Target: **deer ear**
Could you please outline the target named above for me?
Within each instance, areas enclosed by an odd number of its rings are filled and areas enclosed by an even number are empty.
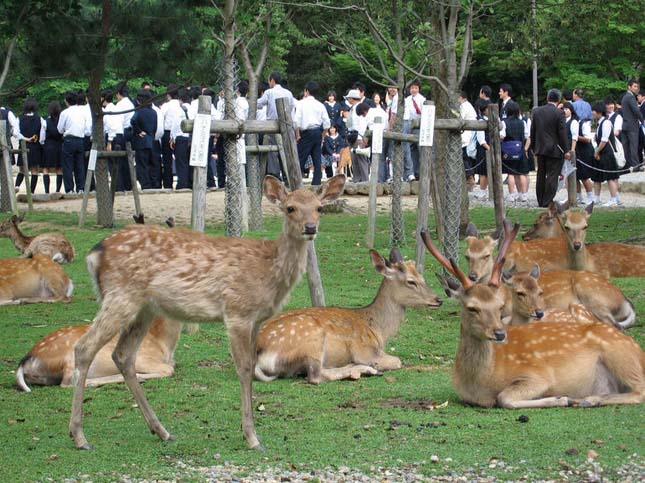
[[[535,279],[537,280],[540,276],[540,268],[538,264],[536,263],[530,273],[530,276]]]
[[[460,285],[452,279],[437,272],[435,274],[441,285],[445,293],[449,298],[458,299],[462,293],[462,290]]]
[[[566,209],[564,205],[554,201],[553,203],[554,203],[556,210],[556,214],[559,215],[560,215],[566,211]]]
[[[369,253],[371,258],[372,264],[377,271],[386,277],[392,276],[392,274],[396,271],[390,267],[386,259],[376,250],[370,249]]]
[[[468,224],[466,228],[466,234],[465,232],[466,237],[473,237],[477,238],[478,236],[478,231],[476,227],[473,223],[468,223]]]
[[[267,199],[273,203],[281,202],[285,200],[288,194],[286,189],[283,183],[275,177],[270,175],[266,175],[264,179],[263,186],[264,193]]]
[[[594,202],[592,202],[586,206],[585,211],[587,213],[587,217],[588,217],[592,214],[594,206]]]
[[[501,278],[502,282],[506,284],[510,282],[513,276],[513,274],[512,272],[507,270],[503,270],[501,274]]]
[[[323,187],[319,195],[319,198],[323,204],[331,202],[336,200],[343,192],[346,180],[346,176],[342,174],[338,174],[330,179]]]
[[[405,261],[404,260],[399,249],[395,247],[396,248],[392,248],[390,254],[389,259],[391,263],[402,263]]]

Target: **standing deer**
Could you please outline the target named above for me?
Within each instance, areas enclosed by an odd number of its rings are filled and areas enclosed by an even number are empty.
[[[460,281],[459,297],[462,307],[460,339],[453,370],[453,385],[463,401],[484,407],[523,408],[535,408],[565,406],[596,406],[614,404],[637,404],[645,401],[645,355],[639,345],[630,337],[608,324],[535,323],[517,327],[504,327],[501,318],[502,301],[498,294],[504,256],[519,227],[511,231],[509,222],[505,222],[505,237],[488,284],[477,284],[468,278],[453,259],[447,260],[432,244],[426,232],[421,233],[429,252]]]
[[[19,364],[16,374],[16,378],[19,388],[26,392],[31,392],[27,382],[39,385],[59,385],[63,387],[72,386],[72,378],[75,366],[74,347],[77,341],[90,330],[91,324],[61,328],[52,332],[37,342]],[[173,375],[175,367],[174,352],[181,330],[181,324],[162,317],[156,317],[144,338],[136,355],[135,368],[138,380],[169,377]],[[123,377],[112,359],[111,355],[116,346],[118,338],[114,337],[97,353],[88,371],[86,386],[97,386],[124,381]]]
[[[73,283],[61,266],[52,260],[49,256],[42,254],[34,254],[32,258],[14,258],[0,259],[0,305],[51,302],[69,302],[74,288]]]
[[[308,244],[316,237],[323,204],[335,200],[341,195],[345,182],[345,175],[338,175],[327,181],[319,194],[307,189],[301,189],[288,193],[281,182],[269,175],[264,179],[264,192],[269,201],[278,204],[284,215],[283,232],[277,240],[213,237],[182,229],[168,229],[147,225],[131,225],[106,238],[92,249],[87,257],[88,269],[102,297],[101,306],[90,329],[75,345],[74,392],[70,422],[70,432],[78,449],[90,449],[82,428],[82,408],[85,383],[90,365],[96,354],[107,342],[120,333],[118,342],[112,356],[142,412],[151,431],[165,441],[172,438],[169,432],[163,427],[146,398],[136,377],[135,364],[136,352],[155,315],[195,323],[222,320],[227,328],[233,357],[241,385],[242,431],[250,448],[262,450],[254,426],[252,407],[252,379],[255,360],[256,336],[260,324],[278,312],[305,269]]]
[[[74,249],[71,243],[62,233],[54,232],[45,233],[34,236],[27,236],[22,233],[17,225],[25,218],[14,215],[10,219],[3,221],[0,225],[0,237],[6,237],[11,239],[15,247],[26,257],[30,257],[38,253],[45,254],[60,264],[70,263],[74,260],[75,254]]]
[[[422,275],[417,272],[412,261],[404,262],[398,249],[392,249],[388,263],[376,250],[370,250],[372,266],[385,277],[374,300],[370,305],[360,308],[316,307],[286,311],[263,324],[258,336],[255,374],[257,379],[268,382],[278,377],[289,377],[300,374],[306,374],[309,383],[317,384],[321,382],[348,378],[357,379],[363,374],[372,375],[380,371],[401,369],[401,359],[384,353],[384,348],[388,341],[396,335],[404,318],[406,307],[438,307],[442,303],[427,285]]]

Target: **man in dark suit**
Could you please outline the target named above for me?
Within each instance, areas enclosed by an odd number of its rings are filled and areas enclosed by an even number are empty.
[[[531,141],[531,148],[536,156],[538,166],[537,170],[536,191],[539,207],[547,207],[556,195],[559,177],[562,167],[564,158],[569,159],[569,153],[564,154],[567,142],[565,113],[556,107],[561,97],[559,89],[550,89],[547,95],[547,104],[534,109],[533,112],[530,137]]]
[[[150,105],[152,95],[148,89],[141,89],[137,95],[137,99],[139,107],[133,116],[131,121],[133,132],[133,143],[135,151],[137,178],[143,190],[154,188],[153,181],[156,179],[155,174],[158,167],[154,165],[152,151],[154,139],[157,128],[157,115]]]
[[[636,167],[639,163],[638,149],[639,147],[639,133],[641,124],[643,121],[643,116],[639,108],[636,97],[640,89],[640,85],[638,81],[634,79],[630,79],[628,83],[628,89],[622,99],[621,103],[623,122],[623,126],[621,136],[621,141],[623,145],[626,159],[626,167]]]

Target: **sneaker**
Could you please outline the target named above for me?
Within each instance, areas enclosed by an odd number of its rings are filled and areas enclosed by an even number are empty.
[[[489,191],[485,190],[478,189],[473,191],[474,195],[475,198],[479,200],[484,201],[488,200],[488,192]]]
[[[615,198],[611,198],[606,202],[601,205],[604,207],[611,207],[618,206],[618,200]]]
[[[505,201],[508,203],[515,203],[518,199],[518,193],[509,193],[507,196]]]
[[[415,176],[412,174],[411,174],[407,177],[407,181],[410,182],[415,180]]]
[[[521,193],[519,197],[519,201],[523,203],[527,203],[528,201],[528,193]]]
[[[577,194],[577,203],[580,204],[585,204],[585,202],[581,194]]]

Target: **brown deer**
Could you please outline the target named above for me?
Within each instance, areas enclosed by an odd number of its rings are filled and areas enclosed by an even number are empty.
[[[32,391],[26,384],[72,386],[72,377],[75,365],[74,354],[74,347],[77,341],[90,330],[91,325],[81,325],[62,328],[52,332],[37,342],[19,364],[16,374],[16,378],[19,388],[27,393]],[[181,330],[181,324],[162,317],[156,317],[144,338],[136,355],[135,368],[138,380],[169,377],[173,375],[175,367],[174,352]],[[119,337],[114,337],[97,353],[89,369],[85,386],[97,386],[124,381],[123,377],[111,357]]]
[[[518,272],[525,275],[517,275],[515,280],[525,280],[530,283],[526,278],[529,273],[534,274],[535,279],[539,278],[539,287],[543,293],[544,309],[567,310],[571,304],[582,304],[600,320],[617,326],[624,329],[632,326],[635,321],[635,312],[633,306],[620,289],[604,276],[590,271],[558,270],[543,272],[538,264],[534,263],[530,271]],[[475,226],[471,224],[467,227],[466,250],[466,257],[469,267],[468,275],[471,281],[482,283],[488,281],[493,269],[493,251],[498,243],[496,237],[487,237],[479,238]],[[511,291],[504,285],[499,289],[504,301],[504,318],[509,317],[513,311],[513,300]],[[517,244],[514,242],[509,251]]]
[[[533,225],[522,237],[523,241],[528,241],[537,239],[552,238],[556,238],[564,235],[564,232],[557,218],[558,211],[555,203],[553,200],[549,205],[546,211],[540,213]],[[568,202],[563,204],[563,209],[568,210]]]
[[[52,260],[49,256],[37,253],[30,258],[12,258],[0,259],[0,305],[52,302],[69,302],[74,288],[73,283],[61,266]]]
[[[270,381],[276,378],[305,374],[309,383],[317,384],[321,382],[348,378],[357,379],[363,374],[372,375],[380,371],[392,370],[401,368],[401,360],[384,352],[386,343],[396,335],[404,319],[406,307],[439,307],[442,302],[427,285],[422,275],[417,272],[412,261],[404,262],[398,249],[392,249],[388,262],[376,250],[370,250],[371,262],[375,269],[385,277],[371,305],[359,308],[316,307],[286,311],[263,324],[258,336],[257,345],[256,379]]]
[[[602,323],[577,324],[565,323],[536,323],[515,327],[505,327],[501,319],[502,301],[498,294],[501,270],[504,264],[504,256],[519,227],[511,231],[509,222],[505,222],[505,238],[499,252],[488,284],[477,284],[468,278],[453,259],[447,260],[432,244],[426,232],[421,233],[429,252],[460,281],[459,298],[462,305],[460,338],[453,371],[453,385],[463,401],[484,407],[523,408],[535,408],[565,406],[596,406],[614,404],[637,404],[645,401],[645,355],[639,345],[631,338],[612,326]]]
[[[87,257],[88,269],[102,297],[101,306],[90,329],[75,345],[74,392],[70,422],[70,432],[78,449],[90,449],[82,428],[82,409],[85,383],[90,365],[97,352],[120,332],[119,339],[112,356],[142,412],[151,431],[165,441],[173,438],[162,425],[148,402],[136,377],[135,363],[137,350],[155,315],[195,323],[222,320],[228,331],[232,354],[241,384],[242,429],[249,447],[263,450],[254,427],[252,401],[252,380],[255,361],[256,335],[260,324],[278,312],[305,269],[308,245],[316,237],[323,204],[335,200],[341,195],[345,182],[345,175],[339,175],[330,179],[318,193],[307,189],[299,189],[289,193],[281,182],[270,175],[264,179],[264,192],[269,201],[278,204],[284,215],[283,232],[277,240],[215,237],[177,228],[169,229],[147,225],[131,225],[106,238],[92,249]]]
[[[10,219],[3,221],[0,225],[0,237],[6,237],[11,239],[16,249],[26,257],[30,257],[37,253],[41,253],[47,255],[55,261],[62,264],[70,263],[74,260],[75,254],[74,249],[70,241],[62,233],[54,232],[45,233],[34,236],[27,236],[22,233],[17,225],[24,220],[24,216],[18,217],[14,214]]]

